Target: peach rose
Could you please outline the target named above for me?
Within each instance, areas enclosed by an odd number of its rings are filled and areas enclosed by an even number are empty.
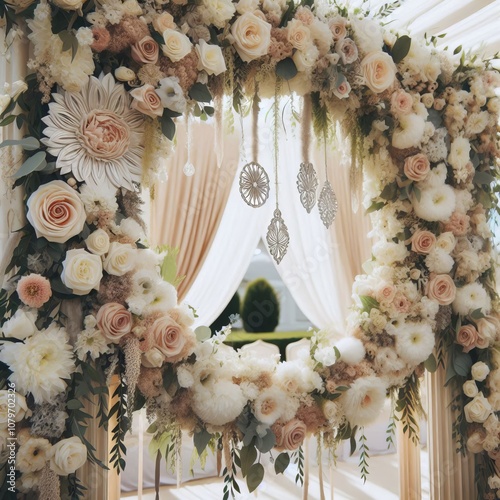
[[[434,300],[441,305],[449,305],[454,301],[456,293],[456,287],[454,283],[452,278],[448,275],[437,275],[428,282],[427,289],[427,295],[430,299]]]
[[[429,254],[434,247],[436,243],[436,238],[434,234],[429,231],[423,230],[416,230],[411,239],[412,246],[411,247],[411,251],[421,254]]]
[[[420,153],[413,156],[406,158],[404,164],[404,172],[406,176],[409,179],[416,182],[423,181],[427,176],[430,171],[430,163],[426,155]]]
[[[399,89],[393,93],[391,97],[391,112],[396,115],[400,114],[404,115],[408,114],[412,111],[413,105],[413,99],[412,95],[401,89]]]
[[[122,337],[131,332],[133,322],[131,313],[121,304],[112,302],[104,305],[98,311],[96,318],[98,327],[108,341],[114,343],[118,343]]]
[[[186,356],[188,337],[186,330],[183,330],[168,314],[157,319],[153,324],[151,329],[154,345],[165,357],[167,361],[172,363],[180,360]]]
[[[295,48],[299,50],[305,50],[313,43],[310,29],[297,19],[292,19],[287,25],[286,29],[288,42]]]
[[[266,55],[271,41],[271,25],[262,18],[249,11],[238,17],[231,27],[231,41],[234,45],[241,59],[245,62],[249,62],[262,56]]]
[[[337,17],[330,18],[328,22],[330,30],[333,35],[333,39],[336,41],[343,39],[346,35],[347,30],[346,29],[347,20],[343,17],[339,16],[335,16]]]
[[[376,290],[375,297],[378,302],[387,304],[391,303],[394,298],[396,290],[393,284],[387,283],[382,283],[382,285]]]
[[[27,218],[30,223],[34,228],[37,238],[43,237],[51,242],[60,243],[64,243],[74,236],[78,235],[83,229],[85,223],[86,217],[84,205],[76,191],[63,181],[56,180],[40,186],[29,198],[27,204],[28,209]]]
[[[297,449],[301,445],[304,440],[306,436],[306,427],[305,423],[298,419],[294,418],[282,427],[281,430],[280,443],[277,442],[277,448],[280,449],[290,450],[291,451]]]
[[[457,334],[456,342],[463,347],[463,352],[467,353],[471,350],[476,347],[476,345],[478,338],[478,332],[473,325],[463,325],[459,330]]]
[[[464,213],[459,212],[455,211],[444,225],[444,230],[451,232],[456,236],[462,236],[466,235],[469,229],[470,225],[470,217]]]
[[[402,313],[406,313],[409,309],[411,304],[407,297],[401,292],[397,291],[392,302],[392,304],[396,310],[397,311]]]
[[[351,87],[348,81],[344,80],[337,88],[333,90],[334,95],[338,98],[341,99],[349,97],[350,91],[351,91]]]
[[[150,117],[155,118],[159,116],[162,116],[164,109],[160,98],[152,85],[146,84],[129,92],[133,99],[131,107]]]
[[[361,62],[361,70],[367,86],[375,93],[380,93],[388,89],[394,83],[396,72],[396,67],[390,55],[381,51],[375,51],[366,55]]]
[[[153,38],[149,36],[144,36],[140,41],[136,43],[131,46],[131,55],[134,60],[139,63],[146,64],[154,64],[158,61],[159,53],[159,45]]]
[[[176,25],[171,14],[167,12],[163,12],[163,13],[154,18],[152,25],[157,32],[162,34],[167,29],[175,29]]]

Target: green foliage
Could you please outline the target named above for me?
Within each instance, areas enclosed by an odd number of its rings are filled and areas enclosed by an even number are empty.
[[[166,253],[161,265],[160,269],[160,273],[164,281],[168,282],[177,288],[183,280],[184,280],[185,276],[178,276],[177,258],[179,253],[179,248],[174,248],[167,245],[163,245],[156,248],[157,253]]]
[[[420,381],[414,372],[408,379],[403,387],[398,390],[396,404],[396,410],[398,413],[397,419],[402,423],[404,433],[408,432],[409,436],[413,443],[417,444],[420,440],[419,431],[419,425],[418,418],[425,415],[425,413],[421,405],[420,394]]]
[[[277,295],[274,289],[267,280],[260,278],[250,283],[247,288],[241,309],[241,315],[245,330],[249,332],[270,332],[274,331],[279,322],[280,307]]]
[[[231,323],[231,317],[240,313],[241,302],[238,292],[235,293],[227,305],[219,316],[212,324],[210,328],[213,334],[219,331],[224,327]]]
[[[233,446],[230,451],[231,459],[232,464],[230,468],[226,466],[223,471],[224,482],[223,493],[223,500],[227,500],[230,498],[235,499],[235,492],[241,493],[240,488],[236,480],[236,475],[237,471],[236,466],[239,462],[239,458],[236,453],[236,451]]]
[[[369,472],[368,469],[368,459],[370,458],[368,452],[369,452],[369,448],[367,444],[367,439],[364,433],[364,427],[361,430],[361,435],[359,439],[360,448],[360,455],[359,466],[361,474],[361,478],[363,479],[363,483],[365,483]]]
[[[295,479],[295,483],[298,485],[303,486],[304,482],[304,455],[303,450],[301,445],[296,452],[295,450],[294,455],[293,453],[294,464],[297,465],[297,473]]]
[[[403,35],[397,39],[391,51],[391,55],[395,63],[397,64],[403,60],[408,54],[411,47],[411,39],[407,35]]]

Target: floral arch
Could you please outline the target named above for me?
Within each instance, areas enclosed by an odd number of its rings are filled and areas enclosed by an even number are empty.
[[[7,160],[20,147],[26,155],[22,165],[6,165],[14,186],[23,186],[27,222],[15,236],[15,246],[0,299],[3,344],[0,350],[2,429],[8,445],[15,438],[16,466],[5,461],[1,498],[38,494],[43,498],[84,497],[85,488],[75,471],[87,461],[99,462],[85,433],[89,418],[83,400],[95,396],[100,426],[113,417],[111,465],[123,470],[123,440],[134,408],[147,407],[158,454],[174,464],[182,428],[191,432],[201,461],[209,449],[222,448],[226,463],[224,499],[236,491],[235,471],[240,467],[251,491],[262,481],[264,469],[256,456],[274,450],[276,473],[303,459],[299,448],[305,436],[316,433],[331,450],[375,418],[390,392],[408,432],[414,433],[414,413],[418,407],[418,374],[445,364],[448,383],[454,384],[458,414],[454,433],[461,452],[476,453],[478,498],[493,498],[499,490],[500,423],[500,375],[497,347],[500,330],[489,219],[497,208],[499,76],[489,63],[456,49],[459,61],[436,49],[433,37],[424,43],[386,30],[360,10],[352,12],[336,4],[326,7],[307,2],[243,0],[159,1],[8,0],[0,3],[8,40],[27,35],[34,50],[26,80],[11,83],[0,97],[0,126],[18,125],[24,138],[2,142]],[[184,114],[203,119],[213,115],[219,131],[241,113],[265,93],[277,100],[294,92],[303,97],[302,122],[327,143],[337,123],[352,140],[354,195],[364,174],[363,202],[382,241],[374,246],[369,273],[355,279],[353,307],[345,338],[323,331],[315,333],[307,359],[277,364],[223,348],[225,331],[209,339],[192,328],[194,311],[178,303],[174,286],[161,278],[169,259],[145,247],[138,192],[141,184],[153,186],[161,157],[171,153],[176,118]],[[119,378],[113,407],[106,409],[107,385],[115,372]],[[388,4],[377,13],[380,19],[392,8]]]

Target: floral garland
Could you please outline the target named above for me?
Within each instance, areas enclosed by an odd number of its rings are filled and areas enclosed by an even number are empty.
[[[0,298],[2,323],[0,428],[5,438],[1,498],[37,492],[44,498],[83,498],[85,487],[74,472],[88,460],[99,463],[84,433],[89,419],[81,398],[93,396],[97,400],[100,425],[115,417],[111,464],[123,470],[123,441],[133,409],[146,406],[154,435],[152,450],[171,464],[176,464],[181,429],[191,431],[200,460],[218,447],[225,458],[224,499],[237,492],[236,471],[239,467],[251,491],[261,483],[265,472],[257,453],[280,451],[274,459],[275,473],[283,472],[293,460],[302,472],[301,443],[308,434],[318,435],[330,450],[376,418],[388,393],[394,394],[399,415],[409,432],[416,434],[414,415],[418,408],[418,374],[442,364],[455,391],[456,437],[461,450],[476,453],[478,498],[500,497],[500,361],[497,350],[500,332],[499,301],[494,289],[494,257],[488,220],[497,203],[499,99],[494,95],[500,76],[488,64],[463,54],[457,66],[449,54],[435,50],[435,37],[423,44],[387,31],[361,11],[349,12],[345,7],[276,0],[192,0],[158,1],[7,0],[0,3],[7,44],[23,33],[17,26],[25,19],[33,51],[28,78],[8,86],[0,97],[0,127],[14,123],[28,131],[24,140],[3,142],[2,146],[23,146],[28,157],[13,178],[24,187],[27,223],[21,230]],[[203,329],[193,332],[194,312],[185,305],[178,305],[175,287],[161,278],[172,275],[167,256],[145,249],[138,184],[154,184],[160,158],[168,153],[175,134],[175,118],[184,114],[232,122],[232,108],[241,114],[258,87],[259,95],[274,95],[276,89],[310,95],[316,136],[327,137],[338,120],[353,142],[353,181],[364,164],[364,206],[373,216],[374,231],[382,240],[374,246],[368,274],[356,279],[347,336],[326,330],[315,333],[308,353],[297,363],[258,359],[223,345],[228,329],[207,340]],[[12,431],[11,393],[15,390],[17,451],[15,470],[10,470],[7,443]],[[107,385],[114,373],[118,373],[117,404],[106,412]],[[383,18],[395,7],[387,4],[377,14]]]

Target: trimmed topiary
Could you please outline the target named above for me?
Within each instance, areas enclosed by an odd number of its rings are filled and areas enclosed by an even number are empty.
[[[247,332],[253,332],[257,333],[266,332],[273,332],[279,323],[279,315],[280,311],[278,298],[274,289],[267,280],[260,278],[250,283],[247,288],[241,310],[241,315],[244,327]]]
[[[230,301],[222,312],[216,320],[212,324],[210,327],[213,335],[214,335],[224,327],[230,323],[230,316],[235,315],[240,313],[240,297],[237,291],[233,296]]]

